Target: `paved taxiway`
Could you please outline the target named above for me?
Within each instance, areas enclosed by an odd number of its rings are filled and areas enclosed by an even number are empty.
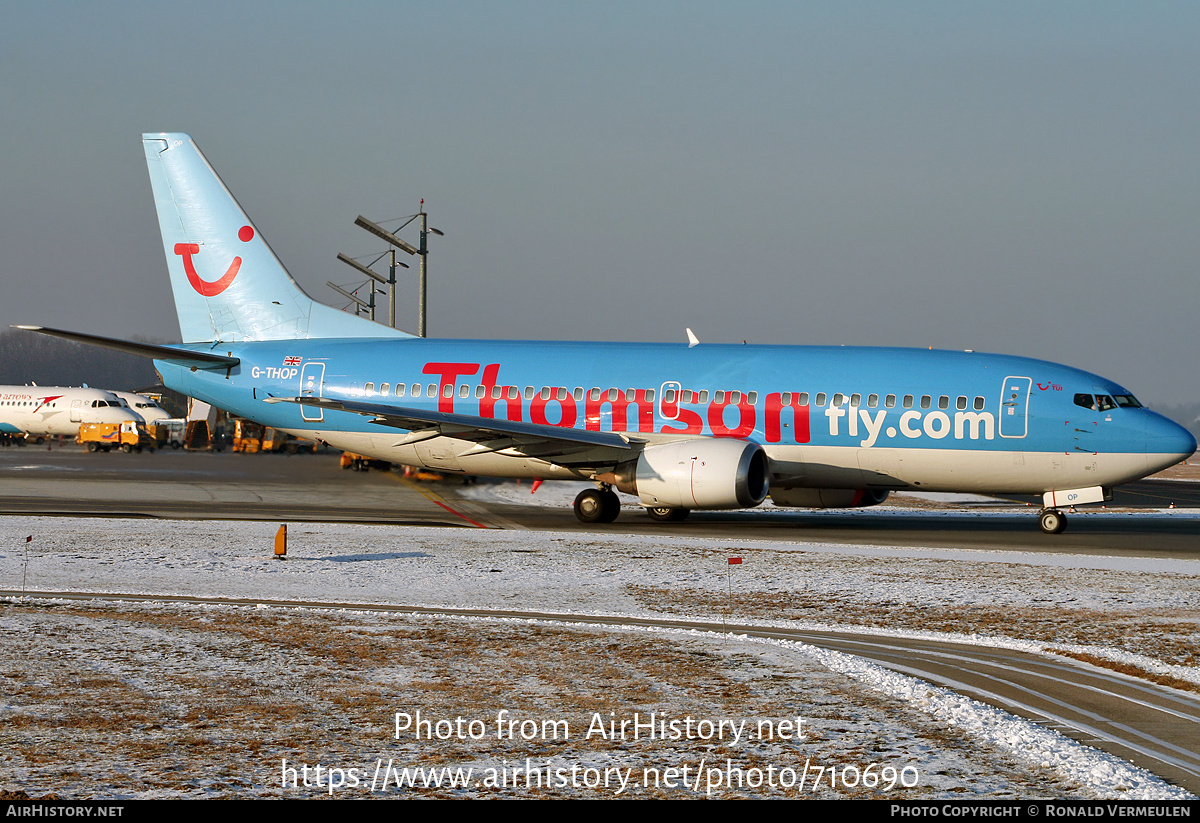
[[[405,481],[393,474],[340,471],[335,456],[201,454],[170,452],[137,455],[80,453],[71,447],[49,451],[27,447],[0,450],[0,512],[150,516],[154,517],[333,521],[456,526],[494,526],[610,533],[667,533],[862,544],[943,546],[1200,558],[1200,518],[1188,515],[1168,518],[1074,516],[1067,534],[1051,538],[1038,532],[1033,509],[1010,514],[872,513],[699,513],[683,524],[656,524],[636,512],[624,512],[616,524],[584,528],[568,510],[479,503],[458,498],[453,484],[424,485]],[[1196,792],[1200,784],[1200,700],[1071,661],[979,647],[860,634],[832,634],[730,626],[739,632],[796,639],[872,659],[896,670],[936,682],[1034,720],[1050,724],[1081,741],[1111,751]],[[1183,507],[1199,506],[1200,484],[1151,484],[1133,487],[1132,495],[1160,495],[1148,505],[1165,506],[1164,495]]]
[[[455,483],[419,484],[389,473],[342,471],[333,455],[247,455],[224,453],[87,454],[72,446],[51,450],[23,447],[0,448],[0,513],[152,516],[171,518],[255,519],[498,527],[619,534],[626,533],[749,537],[856,544],[1003,549],[1200,559],[1200,516],[1177,515],[1169,518],[1094,516],[1087,507],[1069,518],[1068,532],[1055,536],[1042,535],[1037,526],[1036,507],[978,517],[985,506],[970,511],[937,513],[868,511],[778,512],[698,512],[683,523],[657,524],[638,511],[625,510],[615,524],[580,525],[568,507],[517,506],[460,500]],[[1112,506],[1175,506],[1200,511],[1200,483],[1143,482],[1119,489]]]

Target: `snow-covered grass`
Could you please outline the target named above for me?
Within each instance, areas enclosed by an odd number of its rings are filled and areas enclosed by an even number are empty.
[[[731,761],[746,767],[888,766],[920,772],[918,787],[884,790],[824,783],[816,790],[783,786],[717,790],[721,796],[1030,797],[1178,797],[1147,774],[1026,722],[851,657],[795,644],[660,631],[549,625],[526,621],[404,618],[359,612],[166,605],[67,604],[17,599],[0,609],[5,685],[0,727],[0,787],[77,796],[284,796],[325,791],[281,788],[282,761],[366,769],[377,764],[498,767],[533,764],[642,770]],[[113,592],[535,610],[574,613],[744,619],[784,625],[860,625],[907,634],[956,631],[961,641],[1068,648],[1193,680],[1200,599],[1200,562],[965,550],[907,549],[744,540],[292,523],[287,562],[272,558],[275,524],[12,517],[0,519],[0,588]],[[632,721],[634,713],[716,719],[806,718],[810,735],[801,740],[740,742],[585,739],[593,717]],[[498,711],[527,719],[570,721],[571,740],[418,740],[394,737],[393,715],[418,711],[432,719],[475,718],[493,732]],[[474,788],[427,792],[451,796],[612,795],[611,790],[579,784],[547,790]],[[632,796],[680,796],[685,790],[639,787]]]

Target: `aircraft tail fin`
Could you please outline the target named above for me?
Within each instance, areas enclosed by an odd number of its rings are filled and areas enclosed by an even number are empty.
[[[346,337],[409,337],[413,335],[340,311],[313,300],[294,281],[190,137],[184,133],[143,134],[143,142],[183,341],[187,343]]]

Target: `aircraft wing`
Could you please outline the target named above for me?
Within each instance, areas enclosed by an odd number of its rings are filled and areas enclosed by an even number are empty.
[[[372,418],[372,423],[404,429],[410,432],[398,445],[406,445],[441,436],[472,442],[486,447],[484,451],[498,452],[507,450],[569,466],[573,461],[564,458],[598,449],[616,449],[613,460],[629,459],[628,452],[640,447],[644,441],[617,433],[582,430],[549,425],[489,418],[382,404],[311,397],[266,398],[267,403],[287,402],[334,411],[344,411]],[[595,455],[588,455],[583,464],[595,464]],[[481,453],[478,448],[472,447],[470,453]]]

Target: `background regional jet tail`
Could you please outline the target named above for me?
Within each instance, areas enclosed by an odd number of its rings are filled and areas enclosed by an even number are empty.
[[[408,337],[412,335],[334,309],[311,299],[296,284],[189,136],[177,133],[143,134],[143,141],[183,342],[242,341],[346,337],[367,338]]]

